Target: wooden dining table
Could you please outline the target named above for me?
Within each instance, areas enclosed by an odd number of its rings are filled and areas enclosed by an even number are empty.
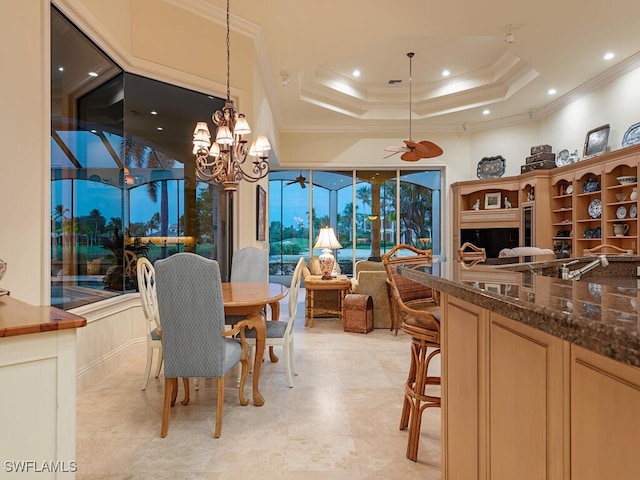
[[[256,406],[264,405],[264,399],[259,390],[259,383],[261,367],[266,343],[266,320],[264,315],[268,304],[272,313],[271,318],[276,321],[279,317],[280,307],[279,301],[287,295],[289,289],[283,285],[271,283],[230,282],[222,284],[224,311],[226,315],[239,315],[246,316],[252,328],[256,330],[256,347],[253,371],[253,401]],[[270,351],[271,361],[277,361],[277,357]]]

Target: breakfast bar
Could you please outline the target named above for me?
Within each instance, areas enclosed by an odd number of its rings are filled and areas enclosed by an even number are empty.
[[[638,255],[608,256],[608,266],[594,268],[575,281],[558,278],[561,267],[576,271],[593,261],[595,257],[584,257],[569,266],[567,260],[538,261],[534,258],[515,259],[513,264],[489,265],[484,263],[438,262],[423,270],[405,269],[401,274],[441,291],[442,310],[442,351],[443,405],[442,409],[443,479],[479,479],[548,478],[570,479],[637,478],[640,461],[635,449],[640,441],[640,340],[638,333]]]

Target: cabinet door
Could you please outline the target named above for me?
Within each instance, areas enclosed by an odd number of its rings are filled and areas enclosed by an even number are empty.
[[[492,312],[490,324],[489,387],[490,391],[489,424],[489,479],[494,480],[520,480],[561,479],[565,474],[565,448],[563,383],[568,371],[568,346],[560,339]]]
[[[640,456],[637,449],[640,444],[640,369],[620,363],[572,345],[571,354],[571,478],[577,480],[600,480],[604,479],[627,480],[638,479],[640,470]]]
[[[486,341],[487,311],[469,303],[443,293],[441,299],[443,311],[442,334],[442,362],[443,404],[442,408],[443,422],[443,447],[442,476],[449,480],[486,480],[486,443],[483,439],[486,428],[486,416],[483,412],[486,408],[486,389],[479,380],[487,366],[483,362],[483,345]]]

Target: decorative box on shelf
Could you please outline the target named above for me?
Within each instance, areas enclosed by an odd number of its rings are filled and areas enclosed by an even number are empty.
[[[521,166],[521,173],[529,172],[535,170],[546,170],[556,168],[555,159],[553,160],[546,160],[538,161],[526,164]]]
[[[534,154],[526,158],[526,164],[534,163],[539,162],[545,161],[549,161],[553,162],[555,167],[556,154],[549,152],[543,152]]]
[[[549,145],[538,145],[536,146],[532,146],[531,149],[531,155],[535,155],[541,153],[551,153],[553,148]]]

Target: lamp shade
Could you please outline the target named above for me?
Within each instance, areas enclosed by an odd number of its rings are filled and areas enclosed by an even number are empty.
[[[332,253],[332,249],[342,248],[336,237],[334,230],[330,227],[323,227],[320,231],[314,249],[323,249],[323,253],[318,258],[323,280],[330,280],[335,264],[335,258]]]
[[[314,249],[335,249],[342,248],[341,244],[339,243],[337,239],[333,228],[329,227],[321,227],[317,240],[314,246]]]

